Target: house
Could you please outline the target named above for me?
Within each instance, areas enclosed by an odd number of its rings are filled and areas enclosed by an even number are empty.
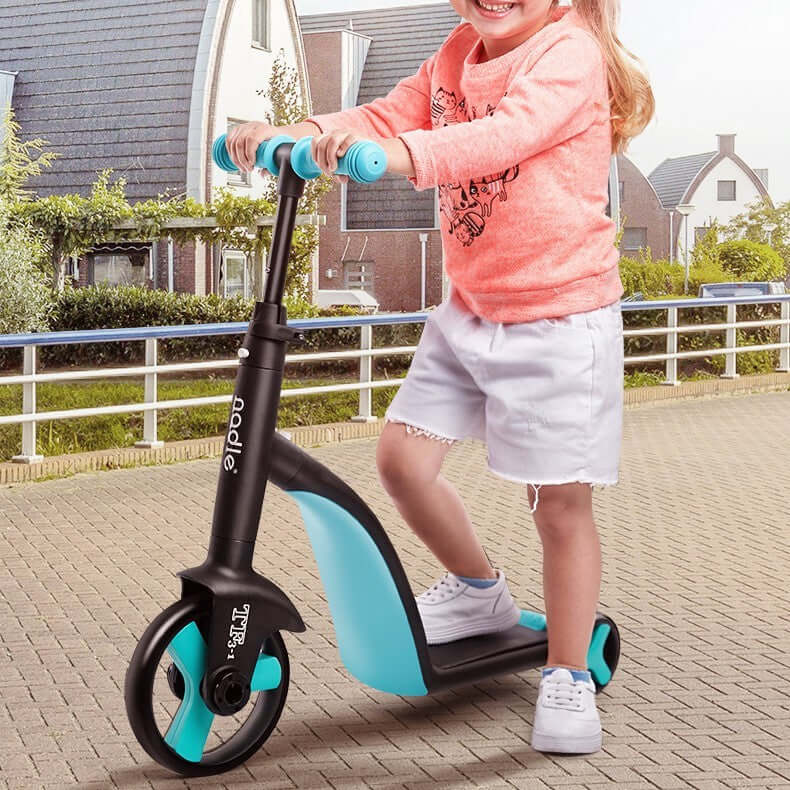
[[[314,276],[319,301],[323,291],[341,292],[354,288],[363,288],[387,311],[413,310],[442,301],[445,292],[436,190],[415,191],[410,183],[402,177],[387,175],[374,185],[343,184],[326,195],[320,211],[328,218],[321,230],[318,266]],[[428,5],[300,16],[315,114],[332,112],[363,104],[387,93],[401,80],[415,72],[461,21],[448,2]]]
[[[670,214],[670,236],[677,260],[685,259],[686,234],[689,240],[688,249],[692,250],[696,242],[705,235],[713,219],[724,225],[737,215],[745,211],[748,204],[760,199],[772,203],[768,190],[768,170],[754,170],[735,153],[735,134],[719,134],[717,151],[664,160],[648,177],[663,206]],[[686,206],[694,206],[685,221],[680,209]]]
[[[654,259],[669,258],[670,243],[670,215],[663,205],[652,184],[627,156],[620,154],[617,158],[621,220],[624,226],[620,249],[624,256],[637,257],[641,250],[650,249]]]
[[[272,63],[281,49],[300,77],[303,96],[310,98],[294,0],[93,0],[88,4],[75,0],[0,0],[0,102],[10,100],[25,139],[40,137],[49,141],[48,149],[60,154],[54,165],[30,184],[39,195],[75,192],[87,195],[98,171],[109,167],[127,179],[127,194],[132,201],[167,195],[188,195],[199,201],[209,201],[214,187],[228,185],[257,197],[264,182],[226,174],[211,162],[211,145],[215,137],[237,122],[263,118],[268,108],[265,92]],[[248,277],[241,253],[208,249],[202,244],[176,245],[143,241],[137,244],[112,245],[94,250],[73,273],[82,283],[129,282],[193,293],[244,291]]]

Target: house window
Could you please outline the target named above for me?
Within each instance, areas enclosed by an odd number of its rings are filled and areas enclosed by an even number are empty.
[[[708,225],[703,227],[695,227],[694,241],[695,245],[703,241],[708,233],[711,229]]]
[[[373,294],[374,278],[374,261],[366,260],[368,261],[347,261],[343,263],[344,273],[344,287],[347,289],[363,289]]]
[[[619,199],[621,204],[624,203],[625,197],[625,182],[621,180],[619,183]]]
[[[718,201],[736,201],[736,181],[732,180],[718,180]]]
[[[125,250],[116,248],[96,251],[89,257],[89,280],[91,284],[130,285],[145,286],[147,281],[150,262],[150,252],[149,248]]]
[[[233,186],[251,187],[251,173],[245,173],[239,170],[237,171],[227,173],[227,184]],[[246,122],[236,119],[229,119],[227,125],[227,131],[229,132],[234,128]]]
[[[647,247],[647,227],[637,227],[635,228],[626,228],[624,231],[621,245],[624,252],[629,253],[638,252]]]
[[[252,39],[252,46],[267,50],[271,50],[270,39],[270,5],[269,0],[252,0],[253,10]]]
[[[228,297],[240,296],[244,298],[249,298],[249,283],[247,261],[247,257],[243,252],[233,251],[223,251],[223,265],[221,273],[221,287],[223,296]]]

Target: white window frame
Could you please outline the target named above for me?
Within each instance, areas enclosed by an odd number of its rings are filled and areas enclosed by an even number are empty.
[[[623,253],[638,253],[648,247],[648,228],[644,226],[625,227],[621,245]],[[640,245],[639,247],[630,246],[626,246],[626,233],[629,231],[644,231],[644,245]]]
[[[737,179],[719,179],[717,183],[717,193],[716,197],[718,202],[737,202]],[[733,184],[733,198],[721,198],[721,188],[723,184]]]
[[[229,258],[242,261],[243,279],[243,292],[242,294],[245,299],[250,299],[250,290],[249,263],[247,254],[242,251],[231,249],[222,249],[222,294],[223,298],[228,298],[228,289],[227,262]]]
[[[253,48],[271,52],[271,4],[270,0],[252,0],[252,25],[251,44]],[[264,25],[264,33],[265,41],[258,41],[258,35],[260,28],[260,18],[261,10],[265,16]]]
[[[252,186],[251,172],[246,173],[241,171],[226,173],[228,186],[251,188]],[[226,131],[230,132],[233,128],[247,122],[236,118],[228,118]]]

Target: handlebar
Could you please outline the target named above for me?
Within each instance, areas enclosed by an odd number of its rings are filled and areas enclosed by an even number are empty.
[[[291,167],[298,176],[304,180],[316,179],[322,172],[315,162],[311,154],[312,137],[304,137],[297,140],[286,135],[280,135],[261,143],[256,152],[255,166],[266,170],[276,177],[280,175],[274,152],[283,144],[292,144],[290,159]],[[371,183],[377,180],[386,172],[387,158],[383,149],[377,144],[371,141],[360,141],[351,145],[346,154],[339,159],[336,174],[346,175],[353,180],[360,183]],[[224,133],[215,140],[212,151],[213,158],[218,167],[228,172],[238,172],[238,168],[229,155],[226,145],[226,136]]]

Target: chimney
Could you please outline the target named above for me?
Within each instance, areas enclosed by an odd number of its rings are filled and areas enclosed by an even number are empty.
[[[717,135],[719,143],[719,152],[722,154],[735,154],[735,134],[721,134]]]

